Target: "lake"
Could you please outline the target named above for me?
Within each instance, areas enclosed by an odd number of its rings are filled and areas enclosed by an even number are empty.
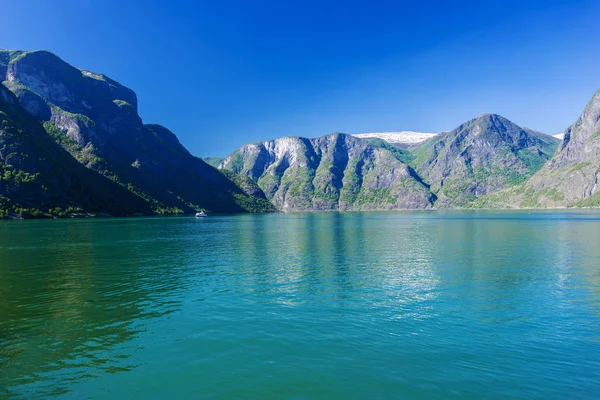
[[[447,211],[291,214],[217,216],[201,219],[186,217],[25,221],[0,221],[0,398],[116,399],[197,399],[201,398],[302,399],[596,399],[600,392],[600,211]]]

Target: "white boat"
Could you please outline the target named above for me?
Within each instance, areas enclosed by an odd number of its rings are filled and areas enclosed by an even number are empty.
[[[196,219],[197,218],[200,218],[207,217],[207,214],[204,212],[202,211],[195,214]]]

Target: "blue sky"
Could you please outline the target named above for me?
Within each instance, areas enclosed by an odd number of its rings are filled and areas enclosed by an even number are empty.
[[[452,129],[462,122],[483,113],[498,113],[521,125],[549,133],[559,133],[576,119],[600,84],[600,28],[600,2],[587,0],[501,1],[259,1],[51,0],[1,1],[3,21],[0,25],[0,47],[11,49],[48,49],[74,65],[110,76],[138,93],[140,114],[146,123],[159,123],[174,131],[195,156],[223,156],[245,143],[289,135],[316,136],[332,132],[353,133],[404,130],[435,132]]]

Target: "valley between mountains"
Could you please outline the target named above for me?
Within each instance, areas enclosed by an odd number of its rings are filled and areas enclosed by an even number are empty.
[[[561,139],[520,126],[498,115],[486,114],[465,122],[453,130],[434,135],[410,132],[354,135],[335,133],[317,138],[287,137],[245,145],[224,159],[196,157],[181,145],[174,133],[161,125],[144,124],[137,112],[137,96],[133,91],[104,75],[75,68],[48,51],[0,51],[0,199],[0,217],[122,216],[191,213],[201,209],[213,213],[349,210],[380,210],[462,208],[552,208],[600,206],[598,183],[600,168],[600,91],[594,95],[579,118],[565,132]]]

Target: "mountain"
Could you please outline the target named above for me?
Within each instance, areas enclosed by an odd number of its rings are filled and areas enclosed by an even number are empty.
[[[254,198],[216,169],[190,154],[180,143],[174,134],[162,126],[144,124],[137,112],[137,96],[132,90],[101,74],[75,68],[48,51],[0,51],[0,75],[5,78],[3,84],[15,94],[19,103],[34,119],[43,123],[48,133],[80,163],[117,183],[151,204],[153,211],[170,213],[191,212],[201,208],[213,212],[273,211],[273,206],[259,198]]]
[[[220,168],[247,176],[258,185],[275,206],[284,211],[329,210],[414,209],[427,209],[433,206],[435,198],[410,167],[401,161],[389,150],[371,145],[365,141],[346,134],[335,133],[314,139],[295,137],[286,137],[266,142],[249,144],[234,152],[221,163]]]
[[[600,89],[593,96],[576,122],[565,131],[563,140],[554,157],[527,181],[523,184],[483,199],[478,205],[482,207],[533,208],[584,206],[600,206],[600,192],[598,188],[600,173]]]
[[[520,183],[528,178],[543,166],[546,161],[552,157],[559,143],[558,139],[519,126],[500,116],[491,114],[485,114],[467,122],[452,131],[443,133],[411,149],[413,157],[411,164],[438,197],[437,207],[461,207],[489,193],[499,191],[506,187]]]
[[[0,84],[0,218],[19,215],[38,217],[47,215],[88,214],[106,214],[119,216],[130,215],[148,215],[152,213],[150,204],[121,186],[81,165],[65,150],[50,137],[40,122],[34,119],[19,105],[16,96]]]
[[[137,96],[132,90],[103,75],[73,67],[48,51],[0,51],[0,193],[0,218],[14,213],[35,216],[82,214],[132,215],[191,212],[201,208],[213,212],[254,212],[277,211],[328,210],[420,209],[460,207],[534,207],[600,206],[600,195],[597,189],[600,166],[600,91],[595,94],[578,120],[565,131],[563,140],[517,125],[499,115],[485,114],[464,123],[453,131],[436,134],[409,132],[391,132],[350,135],[336,133],[313,139],[290,137],[245,145],[225,159],[211,158],[200,159],[190,154],[173,133],[163,126],[143,123],[137,111]]]
[[[408,148],[431,138],[437,134],[433,133],[425,133],[409,131],[402,131],[398,132],[392,132],[370,133],[353,134],[352,136],[364,139],[380,139],[401,148]]]
[[[359,137],[355,135],[335,134],[316,139],[284,138],[268,142],[246,145],[221,162],[220,167],[252,178],[274,204],[284,211],[345,209],[394,209],[471,207],[475,201],[486,196],[523,183],[544,165],[554,154],[560,142],[556,138],[527,128],[523,128],[498,115],[486,114],[466,122],[452,131],[430,136],[428,140],[405,149],[391,143],[392,136],[371,136]],[[402,179],[386,179],[390,170],[403,170]],[[382,188],[393,195],[370,194],[371,189],[381,192]]]
[[[224,159],[225,158],[217,157],[202,157],[201,159],[208,164],[216,168],[218,168],[218,167]]]
[[[353,136],[368,140],[380,139],[397,147],[404,149],[408,149],[416,145],[424,142],[440,134],[438,133],[427,133],[408,131],[400,131],[398,132],[366,133],[354,134],[351,135]],[[536,135],[546,135],[548,134],[522,127],[522,129],[529,133]],[[550,135],[560,141],[562,141],[564,137],[564,133]],[[206,157],[206,162],[212,161],[214,163],[218,162],[215,160],[223,160],[216,158]]]

